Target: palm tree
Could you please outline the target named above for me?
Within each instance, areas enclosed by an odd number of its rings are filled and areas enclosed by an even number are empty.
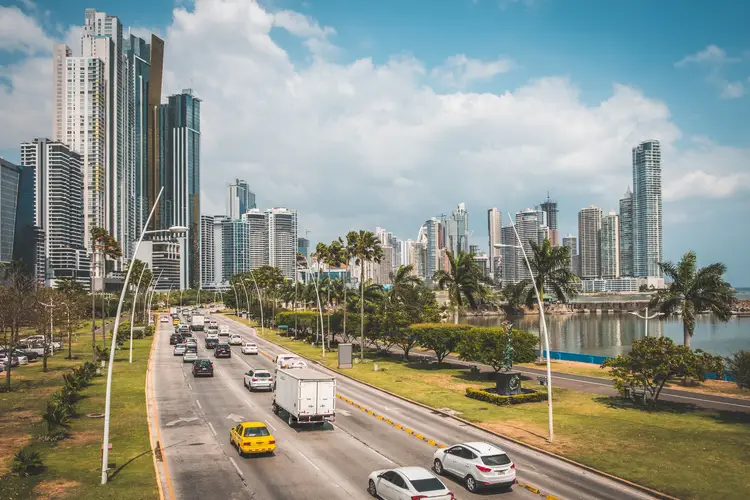
[[[715,263],[703,268],[697,269],[696,255],[692,250],[683,255],[682,259],[675,265],[670,262],[658,263],[664,274],[671,282],[668,288],[658,291],[650,303],[650,307],[655,307],[662,312],[669,315],[681,312],[683,324],[684,346],[690,346],[690,340],[694,332],[696,320],[695,315],[707,311],[713,313],[719,321],[726,322],[731,318],[732,312],[731,307],[735,300],[735,292],[731,285],[722,278],[726,271],[726,266],[722,263]]]
[[[570,249],[565,246],[553,247],[549,239],[545,239],[541,245],[533,241],[529,242],[532,250],[529,262],[539,295],[539,300],[543,302],[545,297],[545,290],[551,290],[560,302],[567,303],[569,298],[574,297],[577,293],[576,283],[577,278],[571,270],[570,261]],[[526,300],[527,307],[532,308],[536,301],[536,295],[530,281],[523,281],[528,288]],[[544,344],[542,336],[543,332],[542,315],[540,310],[539,323],[540,353]]]
[[[434,274],[433,279],[437,284],[440,290],[447,289],[451,304],[454,309],[454,323],[458,325],[459,310],[464,304],[464,298],[472,310],[477,310],[477,297],[480,293],[482,285],[489,281],[483,274],[472,253],[461,251],[455,256],[451,251],[446,251],[449,264],[449,270],[439,270]]]
[[[343,331],[346,332],[347,316],[347,282],[348,270],[351,259],[350,249],[347,244],[346,246],[340,237],[329,245],[329,257],[328,264],[337,267],[344,267],[344,274],[341,280],[342,286],[344,310],[343,311]],[[338,284],[337,285],[333,288],[337,288]]]
[[[413,274],[414,265],[402,265],[394,272],[389,273],[390,281],[392,286],[391,291],[393,296],[399,299],[403,299],[406,292],[407,292],[415,287],[423,284],[422,279]]]
[[[95,292],[93,284],[94,276],[95,272],[94,267],[96,260],[96,256],[101,253],[104,265],[102,271],[102,278],[106,273],[106,260],[118,258],[123,254],[119,244],[114,237],[109,234],[106,229],[99,227],[91,227],[90,234],[92,249],[91,289],[92,297],[92,348],[95,353],[96,342],[95,333],[96,328],[95,313]],[[102,326],[103,343],[106,344],[106,333],[104,330],[104,311],[103,309]],[[104,300],[101,305],[104,307]]]
[[[371,231],[361,230],[359,232],[351,231],[347,234],[347,246],[349,255],[355,259],[355,263],[360,267],[360,312],[361,334],[360,339],[361,355],[361,359],[364,360],[364,289],[365,282],[364,277],[365,273],[364,271],[365,265],[369,262],[374,262],[379,263],[383,257],[383,251],[379,241]]]

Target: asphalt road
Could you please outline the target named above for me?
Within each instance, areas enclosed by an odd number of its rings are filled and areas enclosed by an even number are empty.
[[[217,359],[203,347],[204,334],[198,332],[199,357],[209,357],[214,361],[215,377],[195,379],[180,356],[173,356],[167,339],[172,326],[164,323],[157,340],[154,357],[154,390],[158,411],[161,440],[176,498],[185,499],[225,498],[284,499],[317,499],[369,498],[366,491],[367,475],[377,469],[410,465],[430,467],[435,447],[406,433],[341,400],[337,400],[336,422],[321,429],[291,428],[271,411],[272,393],[250,393],[243,385],[242,376],[250,367],[272,369],[272,363],[267,357],[242,355],[237,345],[230,359]],[[493,442],[502,447],[516,463],[518,481],[536,486],[544,493],[563,499],[646,499],[648,495],[511,442],[507,442],[455,420],[388,395],[342,376],[337,376],[337,393],[426,436],[444,444],[473,440]],[[239,420],[265,421],[278,442],[275,456],[240,458],[229,442],[229,428]],[[519,499],[545,498],[518,486],[509,492],[490,491],[474,495],[466,491],[460,481],[444,478],[458,498]],[[272,357],[286,350],[257,337],[253,329],[220,316],[214,316],[222,324],[229,324],[233,332],[257,343],[262,353]]]

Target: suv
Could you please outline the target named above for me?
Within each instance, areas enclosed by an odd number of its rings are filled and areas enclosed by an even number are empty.
[[[218,344],[215,349],[214,352],[215,357],[226,357],[231,358],[231,349],[229,345],[227,344]]]
[[[173,334],[171,335],[170,336],[170,345],[176,345],[183,342],[183,337],[179,334]]]
[[[214,369],[212,361],[208,359],[197,359],[193,364],[192,371],[193,377],[201,376],[205,376],[214,377]]]
[[[215,349],[218,345],[218,339],[209,337],[208,336],[205,340],[205,345],[206,349]]]
[[[464,479],[467,490],[474,493],[482,486],[498,486],[508,489],[514,484],[516,477],[515,465],[503,450],[492,444],[480,442],[469,442],[437,450],[434,454],[434,469],[436,473],[441,474],[449,473]]]

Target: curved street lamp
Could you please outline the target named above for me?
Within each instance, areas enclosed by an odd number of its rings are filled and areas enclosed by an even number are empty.
[[[132,363],[133,353],[133,331],[137,299],[138,295],[138,291],[140,286],[141,280],[146,269],[146,266],[144,262],[138,281],[135,291],[133,300],[130,325],[130,335],[129,358],[129,363]]]
[[[261,321],[261,335],[264,336],[264,315],[262,299],[261,293],[256,280],[253,273],[252,269],[249,269],[250,275],[255,285],[259,300],[260,311]]]
[[[649,320],[659,317],[664,315],[664,313],[658,312],[650,316],[648,312],[649,310],[648,306],[646,306],[645,311],[645,315],[641,315],[636,311],[632,311],[628,313],[644,320],[645,328],[645,337],[648,337],[648,324]]]

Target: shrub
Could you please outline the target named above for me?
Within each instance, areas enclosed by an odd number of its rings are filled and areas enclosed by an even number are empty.
[[[43,465],[41,454],[36,451],[25,449],[15,453],[12,461],[11,468],[12,473],[22,477],[26,477],[41,472]]]
[[[528,393],[524,393],[512,396],[506,396],[493,393],[480,389],[466,388],[466,396],[470,398],[494,404],[498,406],[503,406],[527,403],[545,401],[547,398],[547,393],[537,391]]]
[[[472,328],[462,336],[456,348],[462,360],[480,363],[490,366],[497,372],[506,364],[511,365],[515,363],[527,363],[536,360],[536,352],[537,336],[526,331],[512,329],[508,323],[500,327],[478,327]],[[509,341],[512,348],[512,356],[506,360],[507,349]]]
[[[464,334],[473,328],[471,325],[461,324],[433,323],[417,323],[409,326],[408,330],[416,336],[419,345],[435,353],[438,363],[442,362],[444,358],[454,350]]]
[[[47,427],[47,432],[45,438],[48,441],[56,441],[63,438],[67,435],[67,429],[69,428],[70,412],[72,410],[65,405],[59,405],[49,401],[46,406],[46,410],[42,415],[42,419]]]
[[[735,377],[737,386],[742,389],[750,389],[750,351],[742,350],[735,353],[730,357],[726,359],[727,369],[727,373]]]

